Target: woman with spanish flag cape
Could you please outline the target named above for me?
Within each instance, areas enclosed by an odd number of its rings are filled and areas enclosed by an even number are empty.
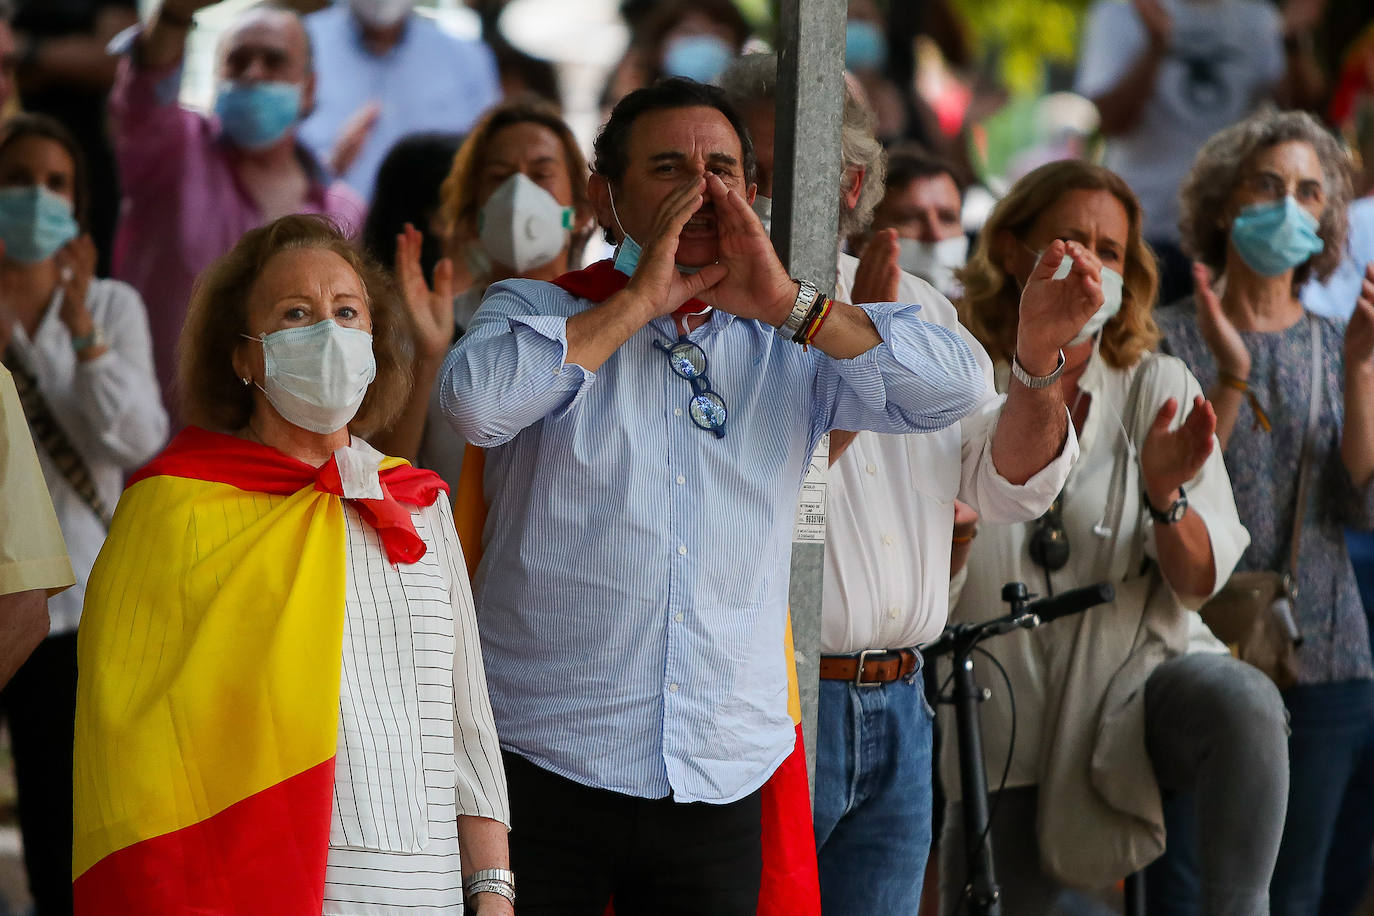
[[[319,914],[460,912],[465,900],[484,916],[513,913],[514,888],[506,851],[507,800],[466,573],[441,479],[381,454],[355,435],[385,424],[406,397],[408,352],[403,317],[383,277],[332,226],[312,217],[287,217],[249,234],[201,279],[183,332],[181,377],[188,420],[235,434],[190,427],[129,482],[90,581],[80,638],[75,781],[74,885],[77,912],[85,914]]]

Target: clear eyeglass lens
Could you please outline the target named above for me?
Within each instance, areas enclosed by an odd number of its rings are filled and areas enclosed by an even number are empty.
[[[727,417],[727,410],[724,402],[715,392],[706,392],[692,397],[689,408],[693,422],[703,429],[716,430],[724,427]]]

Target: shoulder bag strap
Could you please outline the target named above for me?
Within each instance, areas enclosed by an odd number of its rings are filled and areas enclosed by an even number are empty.
[[[1298,476],[1298,482],[1288,560],[1283,573],[1284,584],[1291,598],[1295,598],[1297,593],[1296,572],[1298,564],[1300,539],[1308,502],[1310,474],[1320,411],[1322,384],[1321,334],[1316,319],[1308,313],[1307,317],[1311,351],[1309,413],[1301,454]]]
[[[3,363],[11,372],[22,408],[36,443],[44,449],[76,493],[94,513],[105,529],[109,528],[111,514],[101,498],[84,460],[54,416],[38,385],[36,377],[21,360],[12,345],[4,354]]]

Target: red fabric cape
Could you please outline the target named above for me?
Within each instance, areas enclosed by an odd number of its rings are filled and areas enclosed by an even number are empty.
[[[263,444],[190,426],[175,437],[165,450],[129,478],[128,487],[148,477],[171,476],[226,484],[242,490],[277,495],[289,495],[312,485],[319,491],[342,497],[343,491],[336,460],[333,456],[318,469]],[[408,510],[402,504],[427,507],[450,488],[436,473],[403,464],[380,470],[383,499],[349,499],[366,522],[377,530],[392,563],[412,563],[423,557],[426,547],[414,529]]]
[[[629,277],[614,268],[613,261],[607,259],[592,264],[582,270],[566,273],[555,279],[553,283],[571,294],[599,303],[628,286]],[[711,310],[711,305],[694,298],[688,300],[671,314],[680,319]]]

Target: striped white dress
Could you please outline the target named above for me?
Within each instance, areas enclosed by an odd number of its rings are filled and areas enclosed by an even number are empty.
[[[470,589],[447,498],[412,512],[412,521],[429,550],[415,565],[391,565],[375,531],[350,508],[346,509],[348,566],[335,790],[323,914],[433,914],[462,912],[462,890],[456,816],[479,815],[509,823],[506,784],[488,697]]]

